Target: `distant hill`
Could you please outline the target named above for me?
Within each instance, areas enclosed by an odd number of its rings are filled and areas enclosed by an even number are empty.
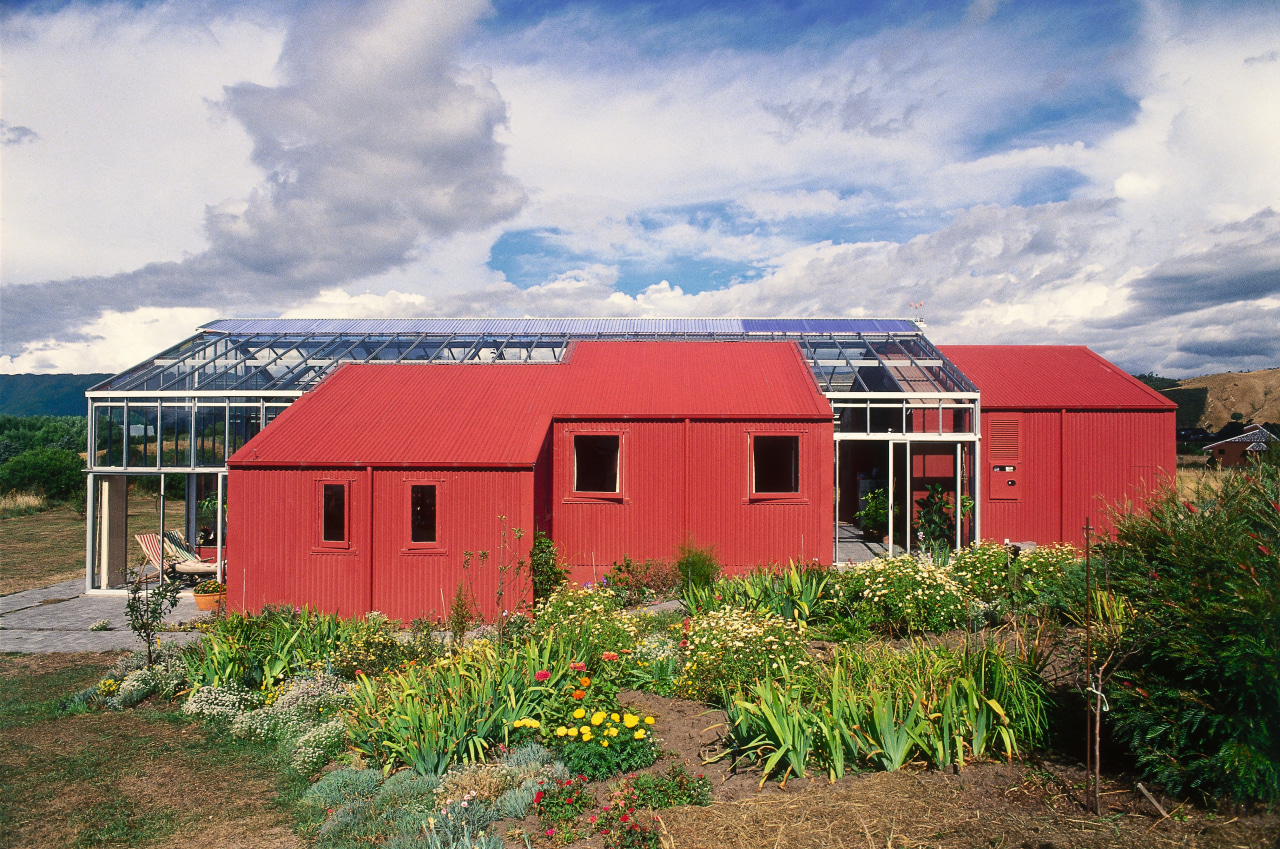
[[[1215,432],[1231,421],[1233,412],[1241,415],[1241,421],[1259,423],[1280,423],[1280,368],[1259,371],[1208,375],[1179,381],[1177,388],[1164,390],[1164,394],[1179,404],[1178,427],[1200,427]]]
[[[0,414],[17,416],[40,415],[63,415],[86,416],[87,410],[84,394],[86,389],[112,376],[105,374],[0,374]]]

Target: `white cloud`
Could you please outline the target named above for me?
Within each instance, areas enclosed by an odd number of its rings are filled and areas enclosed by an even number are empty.
[[[250,136],[212,105],[223,96],[222,86],[241,80],[270,84],[284,31],[271,20],[228,16],[205,20],[187,16],[180,5],[148,5],[136,10],[114,4],[91,8],[72,5],[56,14],[6,13],[1,23],[5,57],[4,116],[9,129],[27,129],[23,145],[6,145],[3,156],[4,248],[0,276],[5,286],[75,276],[113,274],[205,249],[201,212],[208,199],[247,192],[262,176],[250,161]]]
[[[0,373],[73,373],[120,372],[150,358],[193,335],[198,327],[219,317],[217,310],[208,308],[170,308],[140,307],[128,310],[108,310],[82,329],[82,338],[74,341],[53,337],[36,340],[26,345],[20,354],[10,357],[0,356]]]

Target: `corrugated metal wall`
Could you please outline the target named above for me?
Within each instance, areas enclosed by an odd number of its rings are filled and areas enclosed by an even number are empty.
[[[228,605],[236,610],[259,610],[264,604],[309,604],[347,617],[369,611],[372,584],[369,566],[368,474],[364,471],[308,469],[255,469],[251,471],[231,470],[228,480]],[[320,486],[326,481],[348,481],[349,543],[346,549],[326,548],[320,544]]]
[[[1063,436],[1064,458],[1063,539],[1082,546],[1084,518],[1089,517],[1093,527],[1105,532],[1110,530],[1109,512],[1114,508],[1144,508],[1152,492],[1171,482],[1176,470],[1176,432],[1173,412],[1156,411],[1106,412],[1068,411],[1064,418]]]
[[[396,469],[373,471],[375,505],[373,541],[372,608],[406,622],[420,616],[445,616],[459,582],[468,584],[486,619],[495,616],[500,565],[527,558],[533,532],[533,473],[507,470],[441,471]],[[415,546],[409,542],[409,487],[415,483],[437,485],[437,544],[432,547]],[[526,569],[525,580],[519,585],[510,571],[505,581],[503,604],[509,611],[531,596]],[[464,570],[462,565],[465,551],[490,553],[483,565],[476,554],[469,569]],[[508,550],[502,553],[502,517],[506,518]],[[513,537],[517,527],[526,533],[519,542]]]
[[[797,559],[830,561],[832,549],[833,447],[830,423],[751,423],[739,421],[626,421],[554,423],[554,478],[552,490],[552,533],[576,581],[592,581],[604,576],[609,565],[625,557],[672,560],[686,538],[701,546],[712,545],[727,571],[742,572],[759,565]],[[750,498],[750,433],[794,433],[800,437],[800,494],[796,497]],[[622,437],[621,492],[617,498],[584,498],[572,496],[573,434],[584,432],[620,433]]]
[[[483,613],[490,618],[497,612],[496,596],[502,540],[500,515],[507,517],[509,558],[527,558],[533,532],[533,472],[509,470],[490,471],[258,469],[234,470],[229,475],[228,504],[228,603],[234,609],[258,610],[265,604],[307,604],[348,617],[375,610],[401,620],[445,615],[458,582],[467,580]],[[320,542],[319,486],[332,481],[348,481],[348,546],[335,549]],[[409,544],[409,487],[413,482],[437,485],[437,545],[431,548]],[[490,561],[463,572],[464,551],[490,551]],[[508,583],[503,607],[514,608],[529,587]],[[523,540],[514,540],[514,528],[526,531]],[[235,509],[235,505],[252,505],[251,509]]]
[[[1169,479],[1175,469],[1176,453],[1173,411],[1099,411],[1077,410],[1039,411],[984,410],[982,416],[983,438],[983,537],[999,541],[1034,541],[1041,544],[1064,541],[1083,547],[1086,516],[1101,533],[1109,529],[1108,509],[1130,503],[1143,507],[1146,494]]]

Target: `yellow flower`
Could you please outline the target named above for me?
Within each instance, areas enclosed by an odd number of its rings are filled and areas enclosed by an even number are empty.
[[[589,742],[593,737],[589,729],[582,732],[581,738],[583,742]]]
[[[649,725],[653,725],[655,722],[655,718],[651,716],[645,716],[644,722]]]
[[[601,724],[607,716],[603,711],[598,711],[591,716],[591,724],[597,726]]]
[[[620,721],[620,717],[618,713],[611,713],[611,717],[612,721],[616,722]]]
[[[590,734],[591,730],[590,726],[586,725],[582,725],[580,730],[585,734]]]
[[[585,710],[582,708],[578,708],[572,714],[573,718],[577,719],[581,719],[585,717]]]
[[[607,731],[608,735],[612,737],[616,737],[620,731],[615,727],[610,727]]]
[[[633,728],[640,722],[640,717],[628,713],[623,716],[623,723],[628,729]]]
[[[568,736],[576,737],[579,733],[577,727],[570,727],[567,731]]]
[[[560,725],[555,732],[556,736],[561,737],[565,736],[568,732],[566,728]]]
[[[603,739],[600,741],[602,747],[606,747],[606,749],[609,745],[609,741],[607,739]]]
[[[633,736],[636,740],[643,739],[646,735],[646,731],[642,728],[636,730]]]

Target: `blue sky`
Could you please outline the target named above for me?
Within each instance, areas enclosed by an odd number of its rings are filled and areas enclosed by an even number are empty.
[[[6,3],[0,22],[5,59],[0,121],[3,245],[0,261],[0,371],[110,371],[125,368],[218,317],[454,315],[914,315],[916,302],[935,342],[1086,344],[1128,369],[1178,375],[1280,366],[1280,6],[1262,2],[634,2],[331,2]]]

